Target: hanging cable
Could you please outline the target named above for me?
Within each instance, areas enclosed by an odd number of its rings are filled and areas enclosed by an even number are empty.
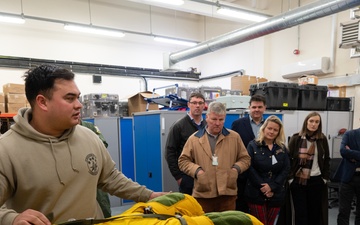
[[[152,7],[153,6],[149,5],[149,13],[150,21],[149,19],[150,25],[150,33],[152,36]]]
[[[23,8],[23,4],[22,0],[21,1],[21,17],[24,18]]]
[[[90,0],[88,0],[89,12],[90,25],[92,25],[92,18],[91,9],[91,5]]]

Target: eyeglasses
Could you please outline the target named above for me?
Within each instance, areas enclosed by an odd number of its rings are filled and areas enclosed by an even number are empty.
[[[200,105],[200,106],[204,104],[204,102],[188,102],[191,104],[196,105]]]

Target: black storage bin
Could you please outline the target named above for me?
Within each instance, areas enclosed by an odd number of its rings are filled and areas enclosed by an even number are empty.
[[[298,94],[299,96],[298,87],[298,83],[293,83],[277,82],[271,81],[269,82],[259,83],[250,85],[250,95],[259,94],[265,96],[267,109],[273,109],[277,110],[278,109],[282,110],[285,109],[289,110],[293,110],[298,108]]]
[[[328,87],[326,86],[305,85],[304,85],[300,85],[302,86],[299,86],[299,100],[298,109],[301,110],[326,110],[327,101],[325,100],[327,99]]]
[[[327,100],[327,110],[330,111],[350,111],[350,98],[338,97],[328,97]]]

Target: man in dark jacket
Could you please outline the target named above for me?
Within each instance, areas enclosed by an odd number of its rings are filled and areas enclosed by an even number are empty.
[[[340,225],[348,225],[349,223],[350,213],[354,195],[356,195],[356,202],[357,200],[356,209],[355,224],[360,224],[360,183],[360,128],[348,131],[343,136],[340,148],[340,152],[343,159],[338,171],[340,178],[341,182],[339,192],[339,213],[337,219],[337,223]]]
[[[239,119],[235,120],[232,124],[231,129],[237,132],[240,136],[246,148],[250,141],[256,138],[258,134],[260,128],[264,122],[263,115],[266,109],[266,100],[264,96],[255,94],[250,98],[249,107],[249,116],[245,116]],[[245,212],[249,212],[247,203],[244,198],[244,194],[246,183],[246,173],[244,173],[239,175],[237,182],[238,186],[238,196],[236,202],[236,209]]]
[[[189,112],[185,116],[174,123],[170,129],[166,143],[165,150],[166,151],[165,156],[171,173],[177,182],[179,186],[179,191],[190,195],[192,194],[193,184],[193,178],[187,175],[180,171],[178,164],[178,159],[187,140],[189,136],[201,128],[205,126],[206,122],[203,120],[202,113],[204,109],[205,105],[205,100],[204,96],[200,93],[192,93],[189,98],[188,104]]]

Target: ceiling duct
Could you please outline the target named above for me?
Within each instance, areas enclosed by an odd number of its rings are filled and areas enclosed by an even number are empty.
[[[349,9],[356,7],[360,5],[360,0],[320,0],[295,9],[258,23],[227,33],[204,42],[200,43],[193,47],[182,50],[169,54],[169,60],[170,66],[182,61],[192,58],[227,47],[260,37],[301,24],[320,18],[340,12]]]

